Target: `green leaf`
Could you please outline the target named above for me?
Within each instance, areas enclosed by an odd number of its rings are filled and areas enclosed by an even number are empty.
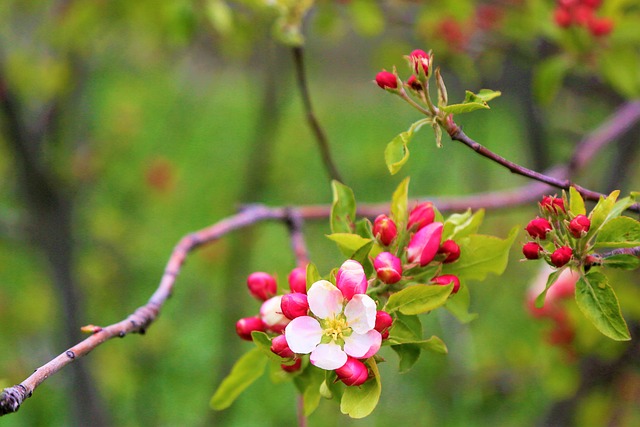
[[[356,217],[356,204],[353,192],[348,186],[344,185],[333,179],[332,184],[333,201],[331,208],[331,213],[330,224],[332,233],[350,233],[354,231],[354,224]]]
[[[375,241],[372,240],[360,248],[354,253],[350,257],[350,258],[359,262],[363,267],[366,277],[370,277],[376,271],[369,257],[369,255],[373,247],[374,247]]]
[[[472,102],[482,101],[483,102],[488,102],[500,96],[501,96],[501,92],[488,89],[481,89],[476,95],[469,91],[466,91],[465,103],[468,98]]]
[[[318,271],[317,267],[313,263],[309,263],[307,266],[306,271],[306,277],[307,289],[314,283],[322,279],[322,278]]]
[[[468,287],[462,284],[459,290],[453,297],[448,299],[447,303],[445,304],[445,308],[450,312],[463,324],[468,323],[477,318],[478,314],[469,312],[470,300],[470,295]]]
[[[461,249],[461,253],[460,258],[456,262],[444,265],[442,274],[456,274],[462,281],[471,280],[484,280],[489,273],[498,275],[502,274],[507,266],[509,251],[519,231],[519,227],[515,226],[510,232],[506,239],[502,239],[492,236],[474,234],[460,240],[458,243]]]
[[[272,361],[276,362],[279,364],[293,364],[293,360],[289,360],[281,357],[277,355],[271,351],[271,341],[267,334],[263,332],[257,331],[253,331],[251,334],[254,344],[262,351],[264,355]]]
[[[589,239],[598,232],[601,226],[605,223],[613,209],[618,195],[619,195],[619,191],[616,190],[607,197],[601,197],[597,204],[590,213],[589,218],[591,222],[590,229],[586,237]]]
[[[442,135],[443,135],[441,126],[436,122],[435,122],[433,123],[432,124],[432,129],[433,129],[437,147],[440,148],[442,147]]]
[[[398,355],[399,359],[399,368],[398,366],[399,373],[405,373],[409,371],[415,364],[418,360],[421,354],[421,350],[419,346],[414,344],[404,344],[400,345],[392,345],[392,349]]]
[[[408,145],[413,137],[414,133],[418,131],[424,124],[431,124],[433,120],[430,118],[425,118],[413,123],[407,131],[401,133],[392,140],[387,146],[384,153],[385,161],[390,173],[393,175],[397,173],[407,161],[409,157]]]
[[[254,348],[240,358],[234,365],[229,375],[223,380],[210,401],[210,406],[215,410],[220,410],[225,409],[231,405],[240,394],[256,380],[263,375],[268,360],[259,348]]]
[[[636,203],[636,198],[633,192],[631,196],[623,198],[617,201],[608,216],[608,218],[615,218],[619,216],[631,206]]]
[[[584,201],[581,195],[575,188],[576,187],[570,186],[570,205],[569,210],[575,215],[581,215],[579,214],[586,215],[586,210]]]
[[[557,55],[548,58],[542,61],[534,68],[533,83],[533,93],[535,98],[540,104],[547,105],[551,103],[562,86],[563,81],[572,64],[565,56]]]
[[[467,90],[463,103],[457,104],[453,104],[440,109],[448,113],[457,114],[465,113],[481,109],[489,109],[487,102],[500,96],[502,92],[483,89],[477,94]]]
[[[325,379],[324,371],[310,364],[309,364],[303,372],[294,378],[294,382],[303,397],[304,415],[308,417],[313,413],[318,406],[321,398],[321,387]]]
[[[552,272],[548,277],[545,288],[536,298],[535,303],[535,307],[539,309],[543,307],[545,302],[546,294],[551,286],[557,281],[564,268]]]
[[[365,363],[369,366],[370,371],[374,376],[368,380],[363,384],[359,386],[352,386],[345,389],[340,406],[341,412],[357,419],[367,417],[375,408],[379,400],[381,392],[381,386],[380,377],[376,362],[373,358],[369,358]]]
[[[628,270],[633,270],[640,267],[640,258],[634,255],[628,254],[616,254],[618,255],[613,255],[604,259],[603,264],[608,267],[617,268]]]
[[[405,315],[399,312],[398,312],[393,322],[388,341],[390,343],[398,343],[415,342],[422,339],[422,325],[420,319],[417,315]]]
[[[326,236],[331,240],[336,242],[343,255],[350,258],[359,250],[367,245],[371,245],[374,243],[372,239],[368,239],[360,236],[356,234],[348,233],[334,233]]]
[[[481,102],[472,102],[470,103],[456,104],[452,104],[441,108],[442,111],[453,114],[461,114],[471,112],[480,109],[490,109],[487,103]]]
[[[443,234],[443,239],[454,239],[454,240],[466,237],[477,232],[484,218],[485,211],[482,208],[475,213],[473,215],[470,208],[463,214],[453,214],[448,217],[444,223]]]
[[[391,295],[384,309],[389,313],[399,311],[404,314],[413,315],[431,311],[445,304],[453,288],[453,283],[445,286],[437,285],[418,285],[410,286],[398,292]]]
[[[617,341],[625,341],[631,339],[625,320],[622,316],[618,300],[605,275],[599,272],[590,272],[579,279],[576,285],[576,301],[578,306],[583,313],[594,325],[601,333],[610,338]]]
[[[640,246],[640,222],[629,217],[621,216],[607,221],[601,228],[596,237],[595,248],[609,247],[612,248],[626,248]]]
[[[399,230],[403,230],[406,226],[408,214],[407,210],[408,200],[408,189],[410,178],[408,177],[401,182],[393,193],[390,211],[392,220],[393,220]]]

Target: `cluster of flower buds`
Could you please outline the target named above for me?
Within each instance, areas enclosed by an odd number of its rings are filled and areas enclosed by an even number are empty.
[[[522,250],[526,259],[532,260],[543,258],[552,266],[560,268],[566,265],[577,256],[574,249],[584,247],[577,243],[586,236],[590,228],[591,222],[589,218],[582,214],[574,215],[565,208],[566,203],[563,198],[551,196],[545,196],[539,204],[541,216],[531,220],[524,229],[533,240],[526,242],[523,246]]]
[[[445,264],[457,261],[460,256],[460,248],[456,242],[452,240],[442,241],[443,223],[435,221],[435,213],[432,203],[426,202],[417,205],[409,212],[406,229],[410,237],[409,242],[404,249],[395,244],[398,236],[398,229],[393,220],[386,215],[380,215],[374,220],[373,233],[379,243],[390,250],[379,253],[374,260],[374,266],[378,279],[385,284],[391,285],[400,281],[403,277],[403,271],[416,267],[425,267],[431,264]],[[432,278],[430,284],[443,285],[454,283],[453,293],[457,292],[460,286],[459,279],[451,274]]]
[[[549,273],[548,268],[545,268],[532,283],[527,296],[527,307],[532,316],[539,319],[550,319],[554,326],[548,331],[547,340],[550,344],[564,348],[571,353],[571,346],[575,337],[575,328],[562,301],[573,299],[575,291],[575,286],[579,276],[577,273],[569,269],[564,270],[560,275],[555,283],[551,286],[547,292],[544,306],[539,308],[535,307],[535,302],[536,298],[545,287]]]
[[[421,82],[429,73],[431,65],[431,59],[430,55],[422,50],[413,50],[407,58],[414,73],[406,82],[406,86],[411,89],[417,91],[422,90],[422,84]],[[398,84],[399,80],[396,74],[385,70],[383,70],[376,75],[375,80],[378,86],[384,89],[395,91],[398,89]]]
[[[595,37],[602,37],[610,34],[614,27],[614,23],[610,18],[597,16],[596,12],[601,6],[602,0],[558,0],[556,8],[554,11],[554,20],[557,25],[562,28],[579,27],[585,28]]]

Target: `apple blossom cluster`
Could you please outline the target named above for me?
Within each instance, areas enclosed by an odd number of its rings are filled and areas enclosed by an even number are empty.
[[[612,19],[607,17],[601,17],[596,14],[602,3],[602,0],[558,0],[554,14],[554,21],[560,27],[564,29],[575,27],[579,27],[586,28],[593,37],[601,37],[609,35],[614,27],[614,23]]]
[[[565,199],[553,196],[545,196],[539,204],[541,215],[531,220],[524,229],[532,240],[523,245],[522,251],[526,259],[533,260],[541,258],[553,267],[560,268],[568,264],[572,259],[578,262],[582,253],[574,253],[575,248],[584,248],[584,245],[579,245],[580,240],[584,238],[590,230],[591,220],[584,214],[575,215],[567,211]]]

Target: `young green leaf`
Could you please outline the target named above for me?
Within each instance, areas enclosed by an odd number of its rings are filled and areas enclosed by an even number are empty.
[[[586,211],[585,204],[581,194],[575,189],[572,185],[570,188],[570,203],[569,201],[570,206],[569,208],[571,212],[575,215],[581,215],[579,214],[585,215]]]
[[[261,350],[265,356],[271,360],[280,364],[293,364],[293,361],[285,359],[277,355],[271,351],[271,341],[266,333],[258,331],[253,331],[251,334],[253,341],[257,348]]]
[[[469,313],[470,299],[470,295],[468,287],[462,284],[459,290],[454,297],[450,298],[445,304],[445,308],[455,316],[458,320],[460,322],[464,324],[472,321],[478,317],[478,313]]]
[[[621,216],[612,219],[603,224],[600,230],[596,236],[595,248],[609,247],[612,248],[626,248],[640,246],[640,222],[629,217]]]
[[[409,157],[408,145],[411,141],[415,132],[417,132],[423,125],[432,123],[434,121],[430,118],[425,118],[413,123],[407,131],[401,133],[392,140],[386,147],[384,155],[386,164],[391,174],[393,175],[397,173],[407,161]]]
[[[370,245],[369,250],[372,244],[373,246],[373,240],[362,237],[356,234],[348,233],[334,233],[326,236],[331,240],[336,242],[343,255],[350,258],[355,253],[367,245]]]
[[[598,232],[600,228],[607,220],[614,207],[619,191],[616,190],[607,197],[601,197],[600,199],[589,215],[589,218],[591,222],[590,229],[586,237],[589,239]]]
[[[306,273],[306,277],[307,289],[314,283],[322,279],[322,278],[318,271],[317,267],[313,263],[309,263],[308,265],[307,263]]]
[[[477,232],[484,218],[485,211],[482,208],[473,214],[469,208],[464,214],[451,214],[445,221],[442,236],[443,240],[448,239],[459,239],[475,233]]]
[[[640,259],[634,255],[628,254],[618,254],[606,258],[603,260],[603,264],[608,267],[623,269],[628,270],[632,270],[637,269],[640,265]]]
[[[381,392],[381,385],[379,372],[374,358],[369,358],[366,362],[373,377],[360,386],[356,387],[354,386],[346,388],[342,397],[340,408],[342,413],[357,419],[367,417],[375,408],[379,400]]]
[[[400,183],[394,192],[392,198],[390,211],[392,219],[401,231],[405,228],[407,222],[408,188],[410,179],[408,176]]]
[[[333,179],[332,184],[333,200],[331,208],[331,212],[330,225],[332,233],[351,233],[354,229],[354,224],[356,217],[356,204],[353,192],[348,186],[344,185]]]
[[[259,348],[254,348],[240,358],[234,365],[229,375],[223,380],[210,401],[210,406],[215,410],[220,410],[225,409],[231,405],[240,394],[256,380],[263,375],[268,359]]]
[[[551,286],[557,281],[564,268],[557,270],[553,272],[548,276],[545,288],[536,298],[535,303],[535,307],[539,309],[543,307],[545,302],[546,294]]]
[[[435,285],[418,285],[410,286],[398,292],[391,295],[384,309],[389,313],[400,311],[401,313],[410,315],[424,313],[435,309],[445,304],[453,288],[453,283],[445,286]]]
[[[583,313],[594,325],[601,333],[610,338],[617,341],[625,341],[631,339],[629,331],[621,312],[618,300],[605,275],[599,272],[591,272],[581,277],[576,284],[576,301],[578,306]]]

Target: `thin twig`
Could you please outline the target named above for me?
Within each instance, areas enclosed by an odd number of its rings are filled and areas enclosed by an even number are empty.
[[[319,148],[323,163],[327,172],[331,179],[343,182],[343,181],[331,156],[328,139],[315,114],[312,105],[305,70],[304,61],[303,48],[299,46],[294,46],[292,50],[294,61],[296,78],[301,95],[306,115],[307,121],[314,135]]]

